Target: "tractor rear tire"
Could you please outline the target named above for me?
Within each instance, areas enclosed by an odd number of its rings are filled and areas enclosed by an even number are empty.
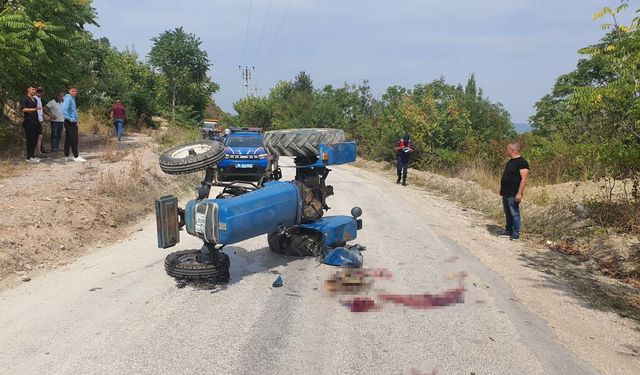
[[[318,146],[321,144],[333,144],[345,141],[344,131],[339,129],[307,128],[309,129],[302,129],[280,130],[265,132],[263,140],[264,146],[270,154],[281,156],[304,157],[313,157],[318,155]]]
[[[229,271],[230,263],[229,256],[222,252],[218,251],[214,254],[212,263],[203,262],[201,250],[185,250],[175,252],[168,255],[165,259],[165,269],[168,275],[178,279],[189,281],[203,281],[221,283],[228,283],[230,276]]]
[[[268,243],[271,250],[276,253],[284,255],[307,257],[317,257],[322,255],[322,236],[320,233],[310,230],[306,230],[302,228],[293,228],[281,233],[276,232],[268,234]]]
[[[171,148],[162,154],[159,161],[161,169],[168,174],[175,175],[191,173],[215,166],[218,162],[224,158],[225,154],[224,144],[222,142],[209,140],[200,140]]]

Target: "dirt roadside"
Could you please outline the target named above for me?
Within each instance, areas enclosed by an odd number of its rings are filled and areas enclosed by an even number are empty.
[[[547,248],[534,240],[512,243],[508,239],[494,236],[494,228],[498,224],[482,213],[442,192],[421,184],[416,180],[427,177],[446,180],[446,177],[410,170],[410,186],[402,189],[403,193],[411,202],[411,209],[420,210],[443,218],[433,230],[445,238],[449,238],[468,251],[507,282],[516,298],[512,299],[510,303],[525,306],[543,319],[548,327],[564,346],[605,374],[629,374],[631,369],[640,367],[640,325],[635,311],[621,301],[624,296],[633,293],[638,296],[639,291],[631,286],[601,275],[562,253]],[[372,183],[378,178],[388,181],[395,181],[395,171],[379,163],[360,161],[355,165],[371,176]],[[452,193],[461,180],[447,179]]]
[[[129,134],[121,143],[103,135],[82,136],[80,143],[80,153],[88,162],[65,162],[62,153],[46,154],[42,162],[36,165],[27,164],[20,158],[4,160],[0,183],[0,289],[28,281],[45,271],[71,262],[85,252],[87,248],[96,247],[119,241],[136,229],[135,221],[153,210],[153,201],[165,191],[187,190],[192,182],[190,178],[177,178],[163,174],[157,163],[160,147],[151,136],[140,134]]]
[[[522,205],[524,221],[523,230],[523,242],[527,242],[526,251],[520,257],[527,266],[566,281],[574,289],[574,293],[581,295],[595,308],[612,311],[640,322],[640,239],[636,236],[608,231],[580,235],[582,231],[593,231],[589,220],[576,211],[576,207],[580,208],[580,197],[588,198],[600,192],[596,183],[567,183],[563,184],[528,188]],[[496,192],[487,190],[474,182],[411,169],[408,180],[413,187],[435,192],[467,209],[479,211],[474,224],[495,235],[502,230],[503,216],[500,198]],[[389,163],[358,160],[356,166],[394,179],[395,171]]]

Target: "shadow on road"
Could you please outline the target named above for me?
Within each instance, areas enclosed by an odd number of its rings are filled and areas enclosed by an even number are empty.
[[[500,226],[493,224],[486,224],[486,228],[489,233],[494,236],[498,236],[500,233],[504,231],[504,228]]]
[[[233,284],[241,280],[245,277],[258,273],[262,273],[271,272],[272,269],[281,266],[285,266],[292,262],[301,260],[306,258],[282,255],[274,253],[267,247],[254,250],[248,250],[244,248],[236,246],[226,246],[223,251],[230,257],[231,263],[230,271],[231,277],[229,285]]]
[[[236,246],[225,246],[222,251],[228,255],[230,259],[230,279],[228,283],[220,283],[204,281],[189,281],[177,280],[175,285],[179,288],[183,288],[187,286],[202,290],[211,290],[217,292],[225,290],[234,284],[249,276],[260,273],[270,273],[275,277],[277,273],[272,269],[281,266],[286,266],[292,262],[303,260],[306,258],[282,255],[274,253],[267,247],[254,250],[248,250],[242,247]],[[265,286],[272,286],[270,284]]]
[[[526,266],[532,268],[545,274],[542,281],[534,280],[536,287],[554,289],[577,300],[582,305],[589,308],[609,312],[614,312],[623,317],[630,318],[640,323],[640,309],[629,302],[632,297],[638,294],[638,289],[627,284],[603,277],[599,277],[596,270],[589,269],[589,265],[569,256],[550,250],[543,251],[531,251],[521,254],[519,258],[524,262]]]

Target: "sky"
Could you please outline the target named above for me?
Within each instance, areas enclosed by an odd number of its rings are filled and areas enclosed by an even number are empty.
[[[602,38],[601,21],[594,21],[591,15],[604,6],[617,6],[619,1],[601,0],[371,0],[136,0],[93,0],[93,6],[97,9],[99,27],[88,28],[96,37],[107,37],[115,47],[135,49],[144,60],[152,46],[151,39],[165,31],[180,27],[198,36],[212,63],[210,75],[222,88],[213,96],[224,111],[233,112],[233,102],[245,96],[239,66],[255,67],[252,81],[259,95],[266,95],[278,80],[292,80],[298,72],[304,70],[310,75],[317,89],[329,84],[337,87],[368,80],[374,95],[378,98],[390,85],[400,85],[408,88],[443,77],[450,83],[465,83],[472,72],[487,98],[504,104],[515,123],[525,122],[534,111],[534,103],[549,92],[558,76],[573,70],[580,56],[576,51]],[[630,19],[632,12],[628,8],[625,16]]]

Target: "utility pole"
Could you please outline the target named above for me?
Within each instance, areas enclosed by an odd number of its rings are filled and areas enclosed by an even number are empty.
[[[241,73],[245,94],[245,98],[249,98],[248,97],[253,95],[250,83],[251,84],[252,75],[255,70],[254,66],[250,68],[247,66],[243,67],[239,65],[239,69]]]

